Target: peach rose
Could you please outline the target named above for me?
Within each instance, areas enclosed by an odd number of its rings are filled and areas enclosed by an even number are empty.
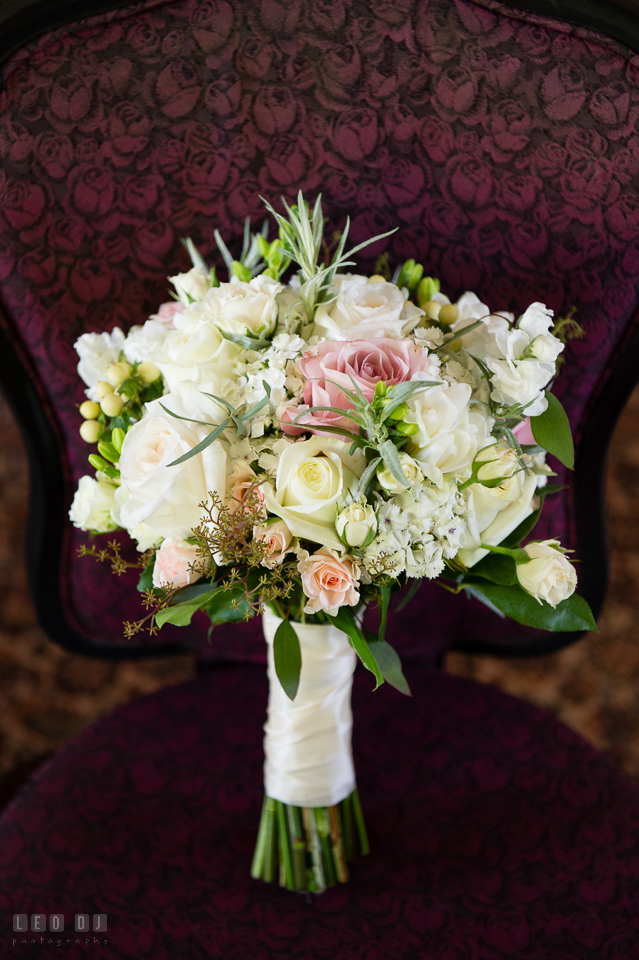
[[[321,610],[332,616],[336,615],[340,607],[345,605],[354,606],[359,602],[360,596],[356,588],[358,584],[359,568],[354,558],[347,555],[340,557],[337,552],[327,547],[323,547],[313,555],[302,556],[297,565],[300,572],[304,593],[310,599],[303,610],[307,613],[315,613]]]
[[[200,579],[203,574],[195,569],[200,558],[197,547],[182,540],[169,539],[163,541],[156,555],[153,573],[153,586],[157,588],[166,587],[172,587],[177,588],[184,587]]]
[[[174,317],[176,313],[182,313],[184,310],[184,305],[179,301],[170,301],[161,304],[157,313],[149,317],[149,319],[161,323],[168,329],[174,329]]]
[[[262,561],[263,565],[271,569],[276,565],[282,562],[287,552],[292,540],[292,536],[284,521],[279,520],[274,523],[257,525],[254,529],[254,539],[264,541],[269,551],[269,556]]]

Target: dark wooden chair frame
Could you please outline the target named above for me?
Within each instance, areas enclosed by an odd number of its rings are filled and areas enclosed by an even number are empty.
[[[56,578],[51,576],[51,558],[61,555],[68,489],[55,417],[40,394],[36,377],[31,374],[28,358],[22,357],[0,324],[0,383],[23,433],[29,457],[31,481],[27,565],[30,585],[39,622],[50,638],[68,650],[95,657],[114,659],[134,659],[183,652],[186,648],[176,644],[158,644],[118,647],[92,643],[72,628],[65,616]],[[607,379],[587,409],[577,458],[573,491],[580,567],[580,592],[588,600],[596,617],[602,609],[608,578],[605,490],[607,451],[615,424],[639,378],[639,308],[616,348],[609,366]],[[47,32],[86,17],[132,5],[128,0],[39,0],[11,18],[0,28],[0,64],[21,47]],[[639,17],[604,0],[518,0],[512,7],[576,23],[601,31],[639,53]],[[554,651],[574,642],[581,633],[548,634],[540,639],[474,643],[457,642],[453,649],[506,656],[530,656]]]

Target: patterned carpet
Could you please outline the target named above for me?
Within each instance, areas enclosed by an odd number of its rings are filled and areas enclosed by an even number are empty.
[[[140,663],[108,663],[70,654],[51,644],[37,625],[27,591],[23,559],[27,510],[28,466],[18,431],[6,404],[0,404],[0,805],[40,760],[57,749],[94,718],[139,695],[188,678],[193,675],[192,657],[155,659]],[[639,519],[639,388],[631,399],[614,436],[609,473],[609,502],[612,557],[612,581],[598,635],[593,633],[573,647],[547,657],[513,662],[485,656],[449,655],[447,667],[452,672],[490,683],[551,710],[595,745],[612,755],[631,775],[639,778]]]

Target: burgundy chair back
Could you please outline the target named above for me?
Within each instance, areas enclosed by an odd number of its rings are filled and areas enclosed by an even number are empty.
[[[570,343],[555,391],[566,408],[577,438],[591,437],[579,451],[592,487],[582,487],[579,507],[570,477],[555,463],[566,492],[549,499],[537,536],[556,536],[582,558],[582,578],[597,606],[606,572],[601,560],[599,483],[606,436],[634,378],[639,269],[639,59],[620,43],[574,26],[480,0],[398,0],[373,4],[356,0],[149,0],[54,30],[26,44],[6,61],[0,87],[0,299],[5,347],[2,377],[30,436],[36,501],[29,551],[40,618],[52,637],[87,652],[135,655],[178,643],[194,645],[206,660],[261,660],[262,646],[256,625],[215,629],[209,645],[203,622],[188,634],[170,627],[154,640],[122,641],[121,621],[140,615],[131,578],[114,579],[103,566],[75,557],[86,536],[62,521],[89,451],[78,435],[83,394],[72,343],[82,333],[140,324],[168,297],[166,276],[188,266],[178,239],[189,235],[211,260],[219,262],[212,234],[218,227],[232,250],[238,245],[245,217],[262,218],[260,194],[272,201],[322,191],[330,229],[340,229],[350,213],[354,243],[399,226],[398,232],[365,251],[364,270],[382,253],[391,267],[412,256],[454,296],[470,288],[494,309],[520,310],[539,298],[561,316],[573,306],[587,336]],[[473,600],[452,597],[428,584],[393,623],[393,636],[404,656],[431,656],[449,645],[531,650],[557,641],[500,620]]]

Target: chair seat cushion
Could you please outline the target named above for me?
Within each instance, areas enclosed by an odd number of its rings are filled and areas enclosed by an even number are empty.
[[[249,872],[262,798],[262,728],[268,691],[262,667],[229,665],[126,705],[88,728],[35,775],[0,820],[0,906],[6,918],[4,941],[16,940],[16,957],[37,958],[63,955],[69,960],[87,956],[85,937],[76,945],[72,918],[77,914],[107,914],[106,944],[91,947],[100,958],[264,960],[494,960],[507,957],[521,960],[636,959],[639,940],[639,790],[610,762],[547,713],[486,686],[410,664],[405,669],[414,694],[409,700],[386,686],[373,695],[371,675],[358,669],[354,689],[354,750],[360,792],[373,852],[353,866],[351,881],[318,897],[295,894],[250,879]],[[65,934],[9,934],[10,913],[64,913]]]

